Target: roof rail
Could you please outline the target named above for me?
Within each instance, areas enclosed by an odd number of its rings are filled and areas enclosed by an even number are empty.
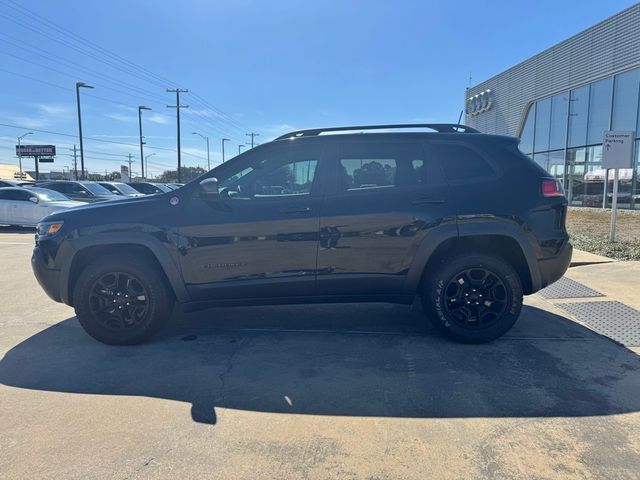
[[[301,130],[291,132],[276,138],[276,140],[312,136],[317,136],[322,133],[329,132],[357,130],[370,130],[393,129],[418,128],[427,128],[435,131],[439,133],[479,133],[478,131],[466,125],[458,124],[438,123],[440,124],[402,124],[351,126],[339,127],[333,127]]]

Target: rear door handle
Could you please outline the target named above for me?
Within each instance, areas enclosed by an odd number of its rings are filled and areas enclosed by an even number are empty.
[[[445,203],[445,199],[441,198],[431,197],[423,197],[416,199],[411,202],[412,205],[426,205],[443,204]]]
[[[278,213],[290,215],[293,214],[302,214],[311,213],[312,211],[313,210],[309,207],[295,207],[291,208],[288,208],[280,209]]]

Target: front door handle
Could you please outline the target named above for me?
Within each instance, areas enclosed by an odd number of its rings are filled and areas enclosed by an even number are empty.
[[[295,214],[304,214],[311,213],[312,209],[309,207],[295,207],[291,208],[288,208],[280,209],[278,213],[290,215]]]
[[[412,205],[429,205],[442,204],[446,203],[444,198],[432,197],[421,197],[417,199],[416,199],[411,202]]]

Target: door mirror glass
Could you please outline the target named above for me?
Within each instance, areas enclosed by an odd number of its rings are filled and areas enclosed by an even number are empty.
[[[211,177],[201,181],[199,185],[200,185],[200,193],[204,198],[213,199],[217,199],[219,196],[219,191],[218,182],[217,178]]]
[[[36,204],[40,202],[39,201],[38,197],[33,196],[35,197],[30,197],[29,199],[32,203]]]

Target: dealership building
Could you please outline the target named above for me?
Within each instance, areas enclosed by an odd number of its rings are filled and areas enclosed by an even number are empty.
[[[633,168],[620,170],[619,205],[624,208],[640,209],[640,165],[639,160],[640,140],[640,4],[637,4],[465,91],[465,123],[485,133],[512,135],[521,138],[520,148],[551,174],[562,181],[570,204],[581,206],[602,206],[605,199],[610,205],[613,173],[608,174],[602,167],[603,131],[635,131]]]

